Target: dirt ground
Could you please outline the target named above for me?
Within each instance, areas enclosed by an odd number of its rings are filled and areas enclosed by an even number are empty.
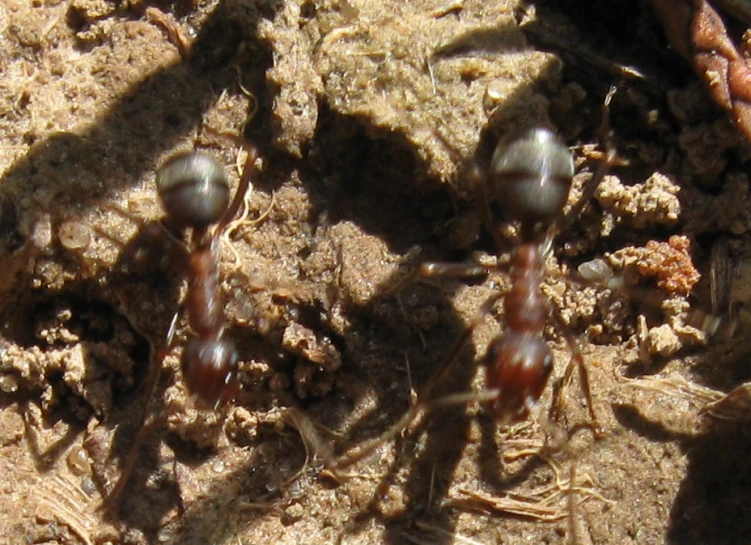
[[[0,273],[0,541],[10,543],[169,543],[658,544],[747,543],[751,530],[751,471],[745,455],[751,447],[743,391],[729,410],[702,410],[751,376],[743,336],[720,335],[707,345],[704,332],[687,325],[689,310],[722,312],[751,298],[745,285],[751,212],[747,169],[751,148],[710,100],[689,68],[670,50],[646,2],[544,1],[533,7],[514,0],[186,0],[172,3],[104,0],[6,0],[0,4],[0,250],[4,267]],[[478,404],[435,411],[335,479],[323,469],[322,455],[340,456],[378,436],[402,415],[489,295],[510,288],[504,265],[516,242],[514,225],[504,226],[508,247],[497,249],[482,226],[466,176],[474,161],[486,165],[498,139],[525,126],[554,127],[577,156],[573,204],[601,157],[600,106],[612,84],[620,84],[610,110],[618,161],[576,223],[556,237],[544,290],[582,346],[604,438],[594,438],[578,380],[565,392],[565,420],[546,425],[552,387],[547,388],[535,419],[500,428]],[[178,356],[190,331],[182,318],[174,346],[165,358],[156,357],[186,290],[184,256],[164,233],[154,182],[156,169],[176,151],[199,148],[225,162],[235,188],[244,156],[234,135],[253,142],[261,151],[244,209],[223,238],[221,263],[228,335],[239,344],[242,391],[231,405],[216,411],[191,398],[182,382]],[[498,304],[474,331],[453,372],[434,395],[482,390],[486,346],[504,327]],[[498,262],[498,271],[477,281],[427,279],[390,291],[403,275],[423,261],[469,261]],[[637,289],[625,294],[572,281],[578,264],[602,256]],[[119,500],[101,507],[126,465],[145,406],[152,426]],[[555,383],[571,356],[563,336],[551,323],[545,335],[556,356]],[[147,406],[150,364],[161,371],[155,394]]]

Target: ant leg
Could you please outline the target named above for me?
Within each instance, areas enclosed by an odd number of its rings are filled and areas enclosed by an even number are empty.
[[[603,178],[615,163],[617,157],[616,150],[612,143],[609,113],[609,107],[617,88],[616,86],[611,86],[603,104],[602,111],[602,122],[598,131],[606,149],[605,156],[598,168],[590,180],[584,188],[581,196],[566,216],[561,219],[555,227],[554,231],[558,233],[565,232],[581,214],[585,206],[592,198]]]
[[[498,301],[504,297],[504,294],[497,293],[490,296],[476,312],[468,326],[455,342],[442,363],[423,388],[418,397],[418,400],[423,400],[430,395],[432,391],[446,376],[458,361],[458,357],[461,351],[469,340],[473,332],[480,324]]]
[[[179,317],[183,310],[182,305],[175,313],[170,323],[164,347],[160,350],[156,350],[155,356],[151,362],[151,367],[146,398],[146,402],[144,408],[140,421],[140,426],[143,426],[146,421],[148,414],[148,406],[156,391],[159,375],[161,374],[162,366],[161,364],[173,346],[175,334]]]
[[[422,278],[440,277],[445,278],[468,279],[479,278],[487,275],[494,267],[470,263],[450,263],[428,262],[422,264],[417,270],[417,277]]]
[[[336,436],[336,432],[316,425],[308,415],[302,410],[296,407],[291,407],[284,411],[283,416],[284,421],[297,430],[306,448],[308,455],[312,452],[321,459],[327,468],[335,468],[337,465],[333,451],[329,443],[321,439],[321,428],[325,433]]]
[[[251,175],[255,162],[258,157],[258,150],[256,146],[243,141],[242,146],[247,150],[247,155],[240,178],[238,187],[234,197],[221,219],[216,228],[216,232],[221,234],[237,213],[241,205],[250,186]]]
[[[490,199],[487,192],[487,186],[484,173],[481,167],[475,161],[470,168],[468,177],[474,192],[475,202],[480,215],[483,226],[493,239],[496,248],[503,248],[506,242],[500,234],[497,228],[498,222],[494,220],[490,208]]]
[[[145,439],[158,424],[158,419],[154,418],[151,422],[141,424],[138,432],[134,440],[127,458],[117,482],[112,490],[107,496],[97,510],[110,510],[115,506],[120,495],[123,491],[138,458],[140,447]]]
[[[570,383],[575,365],[578,368],[581,387],[585,397],[593,431],[596,438],[602,438],[605,434],[594,409],[590,385],[589,375],[587,367],[578,344],[563,320],[558,309],[552,308],[551,313],[556,323],[557,328],[562,334],[571,353],[571,357],[559,387],[554,390],[553,403],[551,410],[554,419],[558,420],[563,412],[562,401],[562,393],[564,388]]]
[[[150,359],[150,371],[147,380],[147,393],[137,432],[117,482],[112,490],[107,496],[99,508],[101,510],[109,510],[115,505],[127,482],[138,458],[141,444],[157,425],[159,421],[159,415],[154,416],[152,420],[147,423],[150,404],[155,394],[162,368],[161,363],[173,345],[177,322],[181,312],[178,310],[173,317],[168,332],[166,342],[163,348],[154,351],[154,357]]]
[[[500,390],[493,389],[482,392],[468,392],[450,395],[429,401],[423,401],[418,396],[418,401],[390,428],[370,443],[341,458],[331,469],[335,473],[340,469],[347,467],[365,458],[383,444],[394,438],[411,424],[421,411],[425,415],[436,409],[454,406],[463,406],[474,402],[481,403],[493,401],[499,398]],[[428,388],[424,388],[421,394],[430,392]],[[433,381],[430,385],[434,387],[439,381]],[[461,343],[462,347],[466,343]],[[324,462],[328,461],[324,457]]]
[[[487,389],[481,392],[468,392],[449,395],[429,401],[424,403],[422,410],[425,413],[436,409],[457,406],[461,406],[468,405],[472,403],[488,403],[497,400],[500,396],[500,389]]]
[[[400,291],[408,284],[415,280],[422,278],[438,278],[469,279],[482,278],[491,272],[494,268],[493,266],[471,263],[455,263],[433,262],[425,262],[410,271],[395,281],[393,285],[385,289],[378,297],[382,299],[392,296]]]
[[[473,333],[498,300],[502,298],[503,294],[495,294],[489,297],[476,313],[472,320],[465,330],[457,339],[436,372],[431,376],[418,395],[416,403],[408,409],[402,417],[385,432],[375,439],[347,454],[343,455],[340,459],[331,469],[335,472],[339,469],[349,466],[368,456],[384,443],[390,441],[405,429],[417,416],[422,411],[428,411],[439,406],[465,404],[472,401],[483,400],[481,394],[473,393],[450,396],[434,401],[426,401],[433,390],[445,377],[458,361],[458,357]],[[498,398],[498,392],[490,390],[491,400]]]

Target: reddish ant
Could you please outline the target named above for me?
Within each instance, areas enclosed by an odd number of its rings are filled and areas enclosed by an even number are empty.
[[[573,180],[574,164],[572,154],[556,135],[546,129],[538,128],[501,142],[493,155],[487,188],[478,167],[472,173],[484,224],[500,250],[503,245],[497,222],[491,213],[490,202],[494,200],[508,218],[519,223],[520,241],[510,258],[511,291],[505,294],[494,294],[485,301],[469,325],[456,341],[441,365],[418,394],[416,403],[391,427],[376,439],[328,464],[334,470],[356,463],[404,430],[421,411],[428,412],[439,407],[477,402],[488,403],[497,421],[502,424],[523,420],[529,416],[544,391],[553,368],[553,356],[543,336],[549,311],[571,350],[572,356],[560,385],[569,383],[575,365],[578,369],[594,433],[599,436],[602,432],[593,407],[586,365],[574,339],[555,310],[549,306],[541,290],[545,259],[551,250],[553,237],[576,219],[615,160],[615,151],[609,146],[602,162],[585,189],[582,197],[565,217],[562,213]],[[483,392],[455,394],[436,399],[428,399],[433,390],[451,370],[472,333],[497,302],[502,299],[507,329],[492,341],[484,361],[487,368],[487,387]],[[417,277],[474,277],[488,275],[495,267],[473,264],[425,263],[399,282],[398,287]],[[614,91],[610,91],[604,105],[601,132],[607,138],[609,127],[607,110]],[[557,387],[551,414],[557,419],[562,411]]]
[[[223,335],[226,325],[220,287],[218,264],[218,253],[221,236],[238,211],[250,185],[250,175],[258,155],[255,147],[245,144],[247,156],[237,190],[231,203],[229,197],[229,185],[224,167],[210,155],[197,151],[180,153],[167,160],[157,173],[156,183],[159,197],[167,214],[166,223],[179,230],[192,229],[188,248],[188,289],[184,305],[187,311],[187,321],[193,333],[183,350],[181,364],[184,379],[190,391],[204,401],[217,407],[233,399],[239,388],[237,373],[238,356],[234,343]],[[104,505],[111,505],[121,492],[135,463],[140,445],[156,423],[156,419],[146,424],[148,400],[141,421],[141,425],[119,479]],[[157,351],[155,359],[159,362],[172,346],[179,310],[173,318],[164,349]],[[150,380],[148,399],[152,398],[159,372],[155,364]]]

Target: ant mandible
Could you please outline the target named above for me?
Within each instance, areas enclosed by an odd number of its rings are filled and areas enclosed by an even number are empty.
[[[611,89],[605,100],[600,131],[606,142],[607,151],[597,170],[585,188],[581,197],[567,215],[563,215],[575,169],[572,153],[553,132],[538,127],[497,145],[491,161],[490,173],[486,184],[479,166],[472,169],[471,176],[478,198],[483,223],[499,249],[503,247],[498,221],[491,212],[490,203],[494,200],[508,219],[518,222],[520,241],[510,257],[511,290],[505,294],[494,294],[485,301],[465,330],[456,341],[437,370],[419,392],[415,403],[392,427],[371,442],[355,449],[329,465],[334,470],[350,465],[364,458],[405,429],[421,411],[426,412],[441,407],[478,402],[489,404],[495,418],[501,425],[527,418],[543,393],[553,369],[553,356],[543,336],[549,313],[567,342],[572,355],[560,385],[569,383],[575,366],[578,370],[595,436],[603,434],[593,406],[586,365],[574,339],[555,309],[550,308],[541,290],[545,259],[551,251],[554,236],[569,227],[578,216],[615,160],[615,150],[610,146],[608,108],[615,90]],[[455,394],[436,399],[429,399],[433,390],[449,373],[474,331],[497,302],[502,299],[507,329],[491,342],[485,357],[487,387],[481,392]],[[425,263],[401,280],[398,287],[417,277],[475,277],[487,275],[494,267],[471,264],[443,263]],[[551,413],[557,419],[562,411],[557,388]]]

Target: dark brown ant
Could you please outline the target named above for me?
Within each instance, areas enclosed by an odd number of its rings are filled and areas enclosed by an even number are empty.
[[[506,294],[494,294],[482,305],[469,325],[452,347],[441,365],[418,394],[417,400],[398,422],[375,440],[352,451],[336,461],[327,460],[333,470],[350,465],[362,459],[406,428],[421,411],[427,412],[439,407],[477,402],[488,403],[497,421],[503,425],[528,418],[545,388],[553,368],[552,354],[543,336],[549,313],[563,334],[573,356],[555,393],[551,414],[557,420],[561,415],[559,395],[561,385],[569,383],[575,365],[578,369],[593,429],[598,437],[602,432],[593,407],[586,365],[574,339],[555,309],[551,308],[541,290],[545,259],[550,251],[555,234],[566,228],[576,219],[615,159],[615,151],[609,147],[604,159],[586,187],[580,200],[564,218],[563,213],[575,170],[572,154],[556,135],[546,129],[537,128],[499,143],[492,158],[488,183],[484,184],[480,168],[474,168],[472,174],[484,224],[500,249],[503,243],[498,227],[500,222],[492,216],[490,204],[494,200],[508,219],[518,222],[520,241],[511,255],[510,263],[511,291]],[[436,399],[428,399],[434,388],[451,370],[474,330],[501,298],[507,329],[490,343],[484,362],[487,367],[487,387],[484,391],[451,395]],[[400,281],[399,286],[416,277],[474,277],[486,275],[495,268],[474,264],[426,263]],[[609,127],[607,109],[614,90],[605,101],[601,131],[608,141]]]
[[[234,342],[224,337],[225,321],[218,266],[218,248],[222,232],[238,211],[249,186],[249,173],[257,156],[255,149],[250,147],[239,187],[231,204],[229,200],[229,188],[224,167],[211,156],[197,151],[179,154],[168,160],[159,170],[156,181],[159,196],[170,224],[180,229],[192,228],[188,269],[188,289],[185,303],[188,323],[193,333],[182,353],[181,366],[185,382],[191,391],[207,402],[216,405],[227,401],[234,397],[238,389],[236,368],[238,357]]]
[[[224,332],[226,326],[218,266],[218,252],[222,234],[239,210],[250,185],[250,175],[258,155],[255,147],[244,143],[247,155],[237,190],[231,203],[229,199],[229,185],[224,167],[210,155],[197,151],[180,153],[167,160],[157,173],[156,183],[159,196],[167,215],[165,222],[171,228],[181,230],[192,229],[187,250],[188,289],[184,306],[187,311],[187,320],[192,332],[181,358],[181,367],[188,389],[202,400],[217,407],[233,399],[239,389],[237,370],[238,355],[234,343],[225,337]],[[147,396],[140,427],[118,481],[104,503],[104,508],[113,505],[124,487],[135,464],[140,445],[157,423],[156,417],[147,423],[149,400],[153,396],[159,373],[158,365],[172,346],[179,310],[172,320],[165,346],[154,355]]]
[[[533,129],[512,142],[497,147],[492,160],[490,186],[497,201],[507,216],[520,222],[520,243],[512,254],[510,263],[511,291],[505,295],[503,303],[507,331],[491,343],[486,357],[488,387],[498,393],[491,403],[496,419],[502,423],[526,418],[544,390],[553,367],[553,357],[543,335],[548,313],[547,301],[541,290],[544,268],[545,255],[549,250],[553,231],[550,227],[559,216],[566,202],[574,172],[574,165],[571,153],[554,134],[545,129]],[[587,384],[583,363],[577,350],[575,357],[582,373],[583,382]],[[593,421],[596,422],[587,385],[585,389]]]

